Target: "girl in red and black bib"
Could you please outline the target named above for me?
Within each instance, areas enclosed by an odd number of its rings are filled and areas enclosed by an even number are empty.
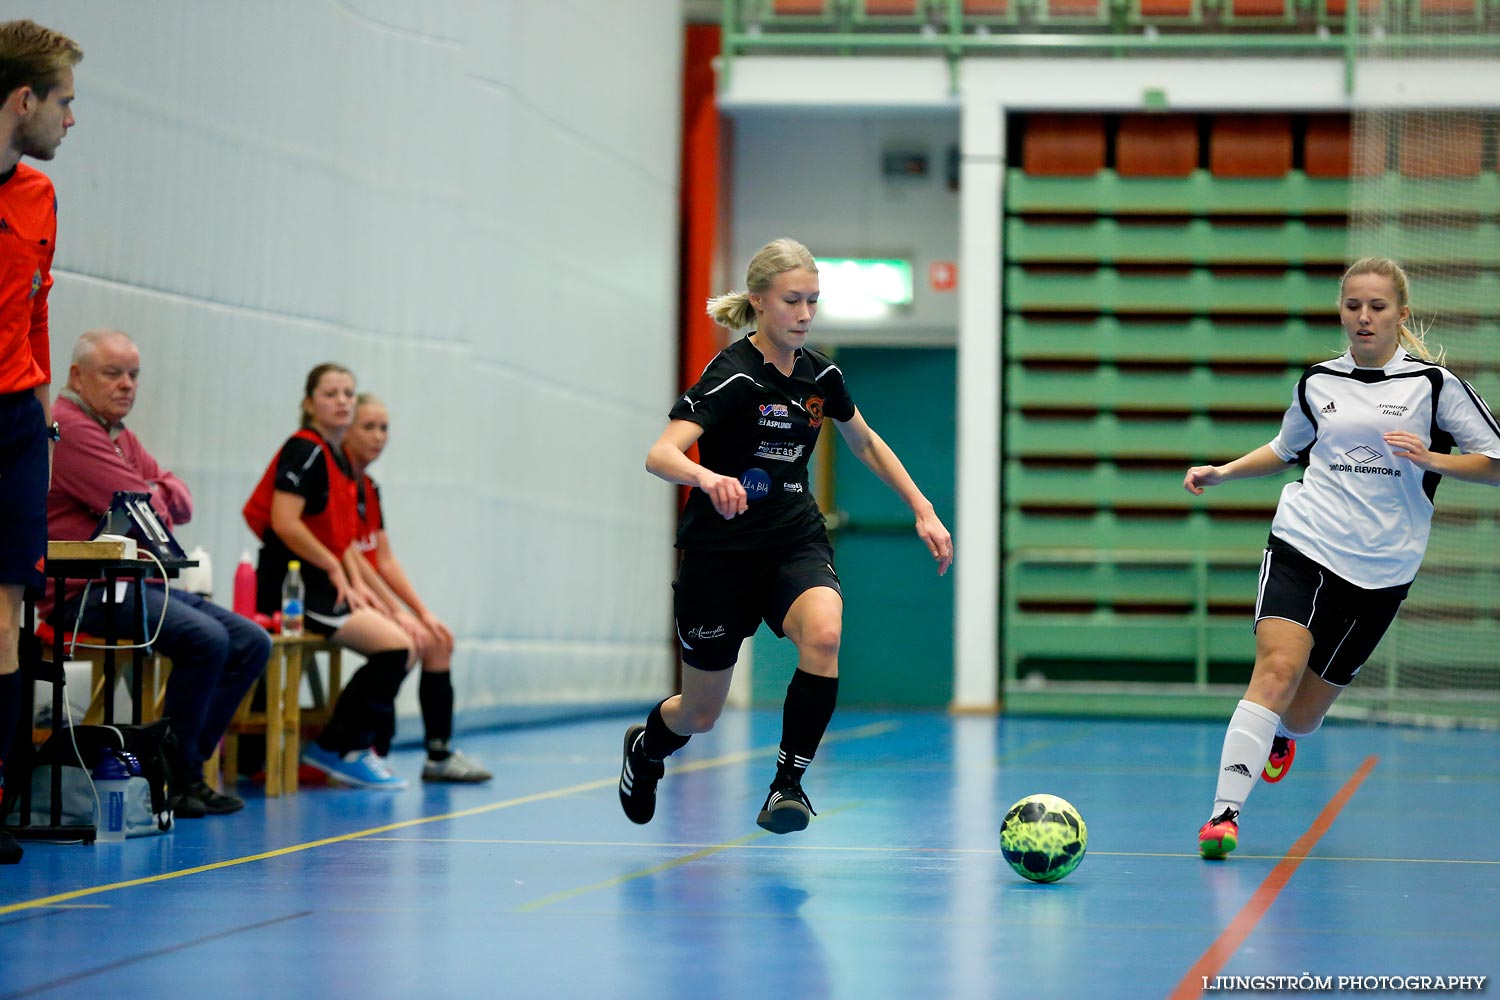
[[[340,365],[325,362],[308,373],[301,409],[302,427],[286,441],[265,472],[243,511],[247,524],[263,541],[257,568],[257,610],[268,615],[280,609],[282,585],[292,560],[300,561],[305,590],[305,628],[368,658],[344,687],[325,732],[303,749],[303,762],[355,787],[401,789],[408,783],[394,775],[373,747],[388,744],[395,727],[394,700],[411,661],[409,640],[399,625],[350,585],[341,561],[358,533],[357,481],[339,444],[354,415],[355,384],[352,372]]]

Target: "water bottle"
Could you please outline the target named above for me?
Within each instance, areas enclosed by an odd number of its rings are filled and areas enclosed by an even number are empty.
[[[187,555],[188,559],[198,562],[197,566],[185,568],[180,573],[179,582],[182,589],[206,599],[212,599],[212,567],[211,558],[207,550],[200,545],[193,548]]]
[[[280,626],[281,634],[289,636],[299,636],[303,634],[305,590],[300,571],[300,561],[294,559],[288,563],[288,567],[282,588],[281,622]]]
[[[256,599],[257,583],[256,574],[248,551],[243,551],[234,576],[233,599],[232,609],[235,613],[252,619],[256,611]]]
[[[92,773],[98,798],[99,813],[96,819],[96,843],[114,843],[123,842],[126,836],[125,813],[129,776],[129,769],[126,760],[115,750],[107,748],[102,751],[98,762]]]

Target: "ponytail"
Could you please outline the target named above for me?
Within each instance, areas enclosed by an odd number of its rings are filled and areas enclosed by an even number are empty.
[[[732,292],[710,299],[707,304],[707,314],[719,325],[736,331],[748,327],[755,321],[755,310],[748,293],[764,293],[778,274],[800,268],[817,274],[816,262],[811,253],[804,245],[790,238],[781,238],[764,245],[752,258],[747,269],[747,291]]]
[[[709,299],[707,305],[707,313],[718,325],[737,331],[751,325],[754,321],[754,309],[747,292],[742,291],[728,293]]]
[[[1426,342],[1426,335],[1429,329],[1428,324],[1418,324],[1418,329],[1414,331],[1403,324],[1398,329],[1398,340],[1407,353],[1431,363],[1442,364],[1447,351],[1440,345],[1429,346]]]

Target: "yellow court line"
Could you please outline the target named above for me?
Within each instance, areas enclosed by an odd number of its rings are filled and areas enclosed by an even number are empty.
[[[550,905],[603,889],[612,888],[645,877],[667,871],[726,850],[744,847],[771,834],[767,831],[759,831],[734,840],[702,848],[687,855],[643,869],[618,876],[593,884],[555,893],[513,908],[514,912],[534,912]],[[854,803],[818,815],[829,816],[855,808]],[[644,846],[662,846],[658,845],[639,845]]]
[[[932,855],[999,855],[1000,848],[902,847],[836,845],[817,845],[777,841],[765,844],[753,844],[744,839],[719,845],[641,841],[579,841],[499,838],[371,837],[379,842],[469,844],[559,847],[639,848],[719,850],[734,849],[820,853],[860,853]],[[1308,855],[1300,859],[1311,862],[1342,862],[1449,865],[1500,865],[1500,860],[1330,856]],[[1091,857],[1201,859],[1197,852],[1132,852],[1091,850],[1086,853]],[[1235,854],[1237,860],[1280,860],[1281,855]],[[851,804],[818,815],[831,815],[853,808]]]
[[[561,798],[615,785],[619,777],[611,776],[558,789],[531,794],[454,812],[411,819],[246,856],[130,880],[83,888],[36,899],[0,906],[0,916],[25,910],[52,906],[98,894],[156,883],[294,854],[309,850],[436,822],[469,817],[527,804]],[[775,753],[777,748],[772,747],[733,753],[690,763],[673,769],[675,774],[724,766]],[[880,735],[900,727],[898,723],[887,722],[869,724],[826,736],[823,744]]]
[[[1012,763],[1042,750],[1047,750],[1060,746],[1081,741],[1086,738],[1087,734],[1080,734],[1076,736],[1059,740],[1037,740],[1019,747],[1012,751],[999,754],[995,757],[994,762],[997,766]]]
[[[514,908],[514,912],[533,912],[547,906],[595,891],[614,887],[641,878],[667,871],[709,856],[724,850],[741,846],[770,835],[766,831],[760,831],[735,840],[702,849],[681,857],[673,859],[651,867],[622,875],[596,883],[552,894]]]

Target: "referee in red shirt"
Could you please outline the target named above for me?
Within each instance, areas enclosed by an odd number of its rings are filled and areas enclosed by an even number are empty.
[[[49,476],[49,440],[57,440],[50,414],[50,353],[47,304],[56,236],[56,200],[52,185],[44,174],[19,162],[23,156],[50,161],[74,120],[71,108],[74,97],[73,67],[82,59],[82,49],[67,37],[24,19],[0,23],[0,815],[4,815],[4,766],[18,722],[20,695],[18,650],[20,610],[26,587],[42,587],[46,537],[45,508]],[[16,863],[23,853],[12,836],[0,830],[0,863]]]

